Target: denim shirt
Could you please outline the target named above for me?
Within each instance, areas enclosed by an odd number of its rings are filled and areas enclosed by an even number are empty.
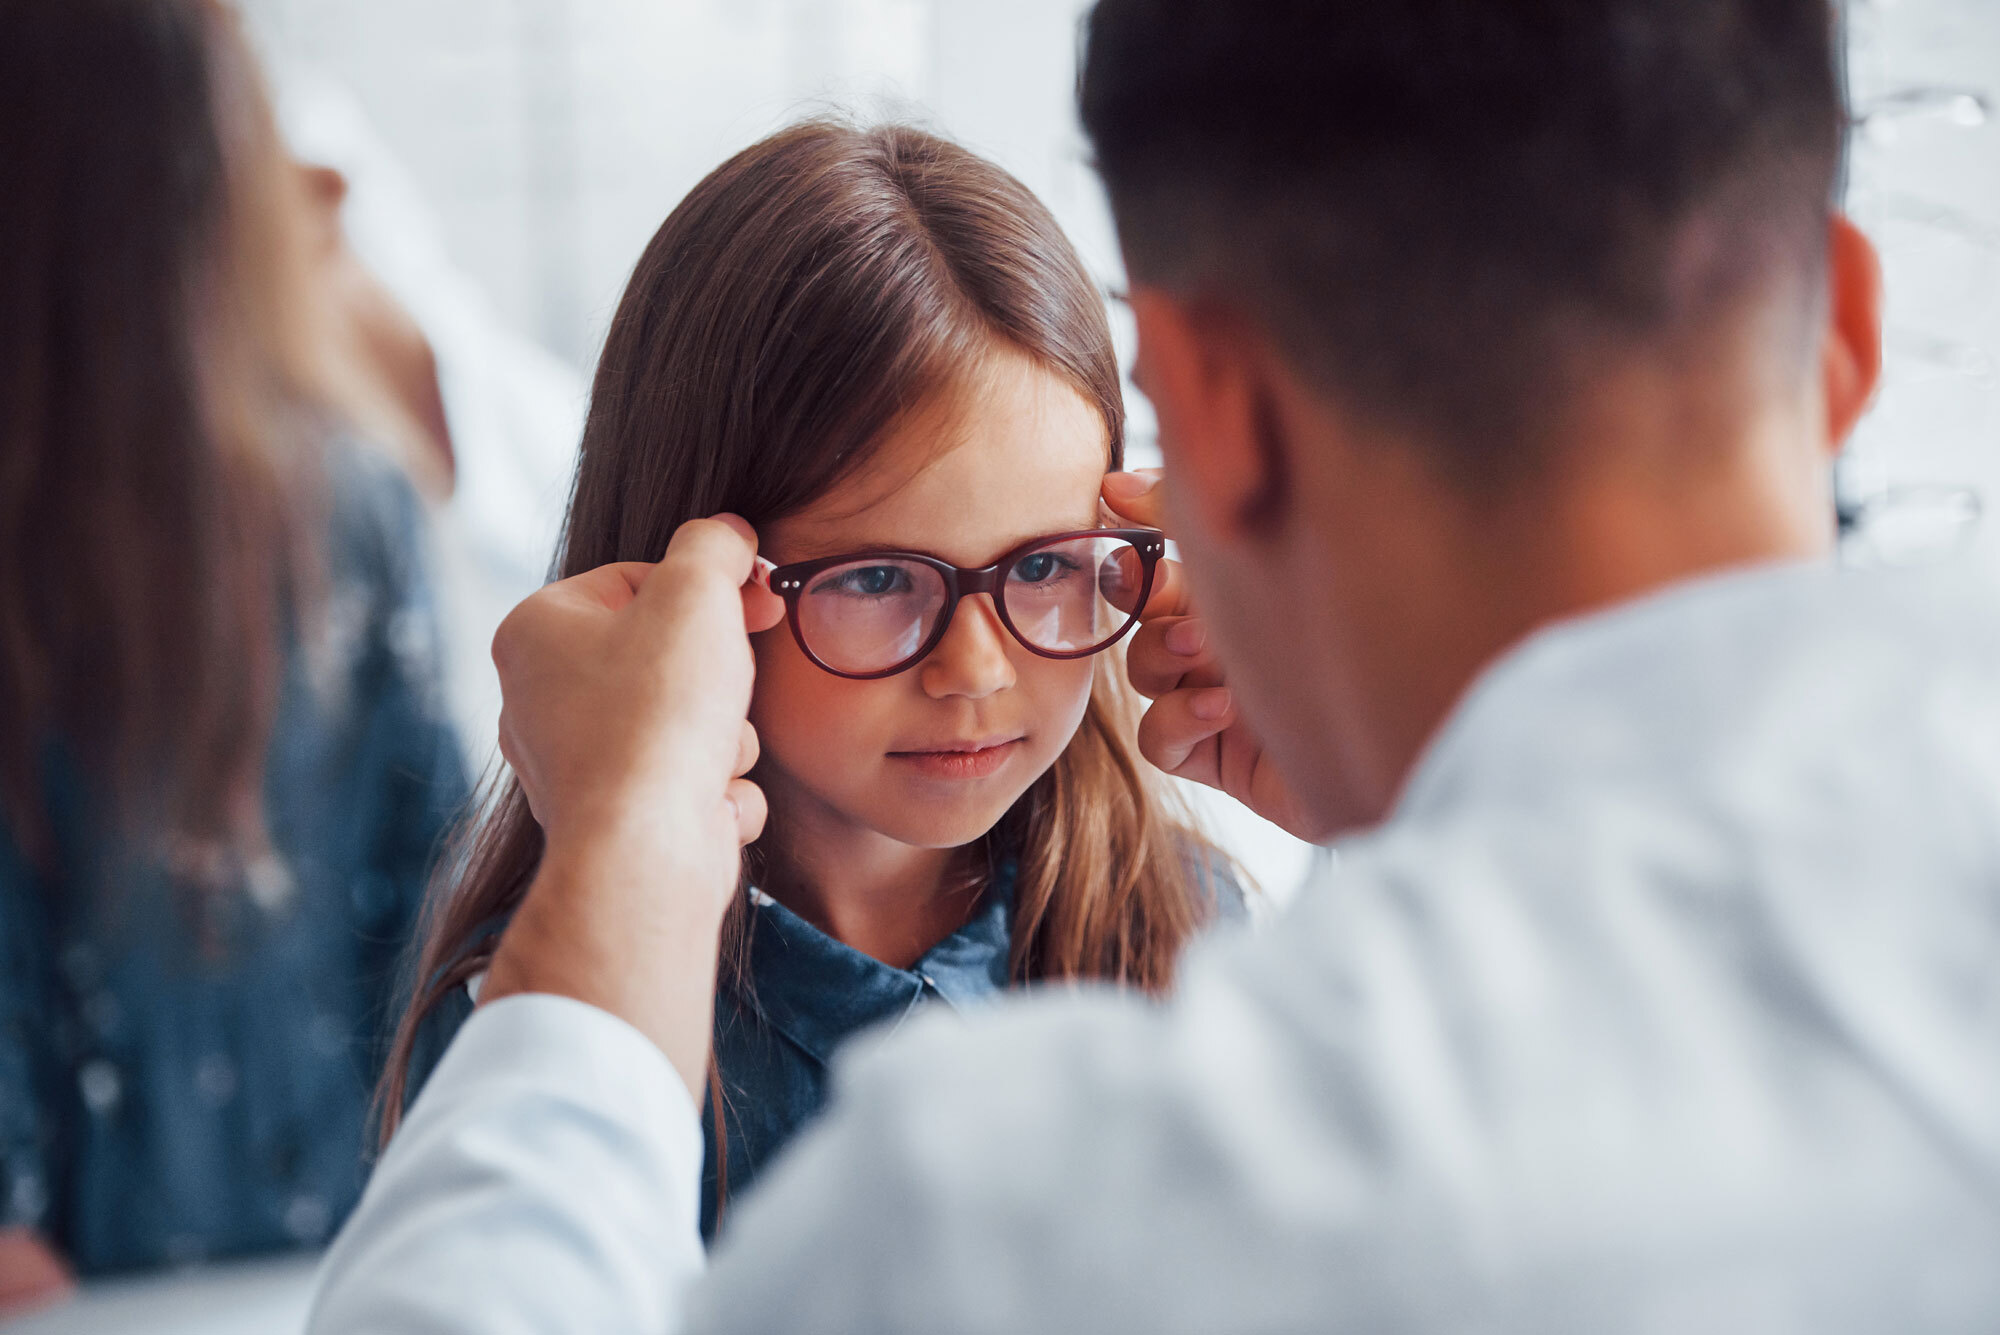
[[[988,1003],[1010,986],[1011,923],[1017,868],[1014,858],[1003,858],[969,920],[907,968],[897,968],[844,944],[761,892],[750,890],[752,912],[745,986],[724,978],[717,988],[712,1052],[721,1085],[726,1161],[719,1154],[715,1100],[704,1100],[703,1123],[705,1150],[700,1227],[704,1241],[713,1242],[729,1201],[745,1190],[821,1109],[829,1091],[829,1065],[845,1041],[865,1030],[898,1025],[919,1008],[940,1005],[963,1012]],[[412,1063],[409,1100],[474,1007],[470,996],[460,987],[425,1019]],[[1205,878],[1220,921],[1245,917],[1243,889],[1218,866]]]
[[[320,1243],[355,1204],[364,1176],[364,1134],[403,948],[411,934],[434,846],[468,793],[460,751],[440,709],[435,624],[420,563],[420,509],[403,480],[369,459],[336,457],[323,642],[291,655],[266,758],[264,804],[274,858],[255,864],[240,886],[201,898],[159,861],[117,853],[87,784],[59,744],[50,744],[44,791],[57,851],[48,867],[32,865],[0,826],[0,1225],[37,1229],[84,1275]]]
[[[828,1068],[836,1050],[855,1033],[878,1026],[892,1028],[922,1006],[941,1004],[961,1011],[985,1004],[1008,986],[1015,863],[1005,859],[970,920],[905,969],[891,966],[831,937],[770,897],[753,891],[747,989],[726,983],[718,988],[714,1052],[722,1090],[722,1127],[726,1133],[727,1163],[719,1162],[715,1099],[704,1108],[705,1155],[701,1226],[704,1239],[712,1242],[727,1200],[752,1185],[763,1168],[824,1104],[828,1091]]]

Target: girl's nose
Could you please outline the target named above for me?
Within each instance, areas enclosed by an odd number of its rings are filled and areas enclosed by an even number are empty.
[[[1008,645],[1009,637],[990,595],[976,594],[960,601],[945,635],[920,666],[920,682],[927,695],[939,699],[955,696],[982,698],[1013,686],[1016,676]]]

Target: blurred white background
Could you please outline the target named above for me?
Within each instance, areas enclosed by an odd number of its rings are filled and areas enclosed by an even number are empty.
[[[2000,83],[2000,4],[1992,0],[1852,0],[1849,11],[1850,85],[1858,126],[1852,142],[1848,207],[1883,252],[1886,282],[1887,365],[1881,396],[1853,440],[1842,478],[1846,501],[1874,509],[1881,541],[1863,543],[1862,557],[1974,543],[1984,565],[2000,568],[2000,460],[2000,127],[1995,121]],[[1989,511],[1983,524],[1969,522],[1980,505]]]
[[[468,348],[462,392],[529,392],[538,406],[525,428],[519,403],[487,405],[518,431],[537,438],[538,462],[482,475],[468,460],[460,482],[496,502],[528,579],[545,559],[590,362],[641,245],[678,198],[723,157],[798,114],[831,107],[915,118],[999,160],[1046,199],[1107,288],[1119,282],[1115,243],[1076,128],[1072,100],[1079,0],[243,0],[273,70],[289,123],[310,155],[316,143],[356,175],[348,212],[356,246],[408,303],[435,340]],[[2000,505],[2000,0],[1853,0],[1850,18],[1853,99],[1862,123],[1854,141],[1849,206],[1877,240],[1887,263],[1889,367],[1880,402],[1852,445],[1842,491],[1872,522],[1916,547],[1976,542],[1981,559],[2000,571],[2000,523],[1964,524],[1977,498]],[[309,1283],[309,1267],[296,1261],[236,1269],[198,1278],[113,1283],[69,1306],[9,1327],[20,1335],[296,1329]],[[1305,867],[1309,851],[1219,804],[1215,819],[1226,839],[1273,892],[1283,895]],[[459,653],[479,660],[505,602],[469,603],[454,629]],[[1134,392],[1135,439],[1147,448],[1150,415]],[[1898,538],[1867,539],[1875,557],[1896,556]],[[472,715],[495,704],[466,688]]]
[[[805,111],[827,106],[915,118],[1001,161],[1046,199],[1101,273],[1116,265],[1109,224],[1086,166],[1071,107],[1078,0],[242,0],[268,50],[287,69],[309,68],[345,84],[422,185],[460,261],[490,293],[501,316],[579,367],[590,365],[619,291],[644,241],[686,190],[725,156]]]

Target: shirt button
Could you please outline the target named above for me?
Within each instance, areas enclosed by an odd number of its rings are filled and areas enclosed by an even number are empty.
[[[282,860],[268,853],[253,860],[245,870],[244,879],[246,891],[251,901],[264,911],[274,913],[282,909],[291,899],[295,888],[295,879]]]
[[[301,1243],[316,1243],[324,1239],[330,1223],[330,1212],[324,1200],[315,1194],[303,1193],[292,1198],[284,1211],[283,1224],[288,1234]]]
[[[237,1092],[239,1081],[236,1065],[226,1054],[212,1053],[200,1059],[195,1072],[195,1085],[200,1096],[210,1107],[219,1108],[229,1103]]]
[[[122,1078],[117,1068],[108,1060],[96,1059],[84,1064],[78,1072],[79,1089],[86,1108],[94,1115],[105,1116],[114,1110],[122,1098]]]
[[[392,614],[385,628],[385,638],[391,651],[400,661],[407,676],[423,681],[435,673],[433,643],[429,622],[419,608],[405,607]]]
[[[40,1174],[30,1169],[14,1175],[10,1187],[7,1211],[8,1223],[31,1226],[40,1222],[47,1208],[48,1200],[46,1186]]]

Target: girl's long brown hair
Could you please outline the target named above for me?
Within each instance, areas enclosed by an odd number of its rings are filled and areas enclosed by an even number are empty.
[[[615,316],[597,372],[559,569],[565,578],[611,561],[656,559],[683,521],[725,510],[762,525],[801,510],[867,460],[872,447],[901,416],[948,392],[1001,341],[1076,388],[1103,415],[1113,469],[1123,462],[1123,415],[1119,374],[1101,297],[1056,223],[1030,191],[1002,170],[950,142],[905,126],[861,128],[821,120],[796,126],[739,153],[706,178],[666,220],[642,256]],[[1178,950],[1211,913],[1207,873],[1213,856],[1136,753],[1118,673],[1101,663],[1083,726],[1057,762],[1021,799],[992,837],[1019,858],[1010,964],[1016,980],[1105,979],[1157,991],[1169,984]],[[382,1093],[385,1139],[396,1123],[418,1027],[447,994],[486,967],[493,941],[480,930],[518,905],[536,872],[544,841],[517,785],[507,781],[463,840],[451,892],[435,897],[416,970],[417,990],[395,1041]],[[738,895],[723,926],[725,944],[745,940],[748,898]]]
[[[8,197],[0,213],[0,818],[30,858],[46,867],[56,855],[42,773],[54,744],[75,761],[114,830],[143,854],[189,860],[192,881],[226,878],[228,863],[260,852],[263,759],[280,686],[287,617],[296,617],[311,562],[305,544],[317,490],[308,454],[286,447],[286,424],[300,421],[307,338],[293,318],[304,265],[288,197],[289,169],[236,16],[213,0],[0,0],[0,175]]]

